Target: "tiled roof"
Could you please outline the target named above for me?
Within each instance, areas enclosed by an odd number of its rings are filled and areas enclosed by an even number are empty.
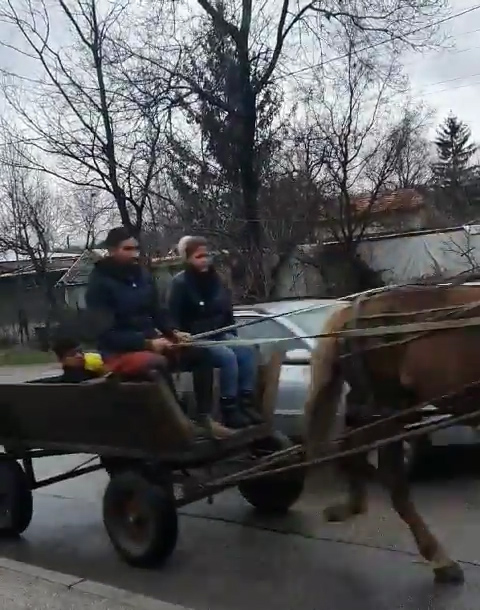
[[[425,204],[424,196],[420,192],[415,189],[402,189],[396,191],[380,194],[370,210],[373,213],[382,213],[392,211],[412,211],[421,207]],[[352,203],[359,213],[368,211],[370,203],[370,195],[365,195],[352,198]]]

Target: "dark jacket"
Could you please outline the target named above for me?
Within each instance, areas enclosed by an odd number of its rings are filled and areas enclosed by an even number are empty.
[[[235,324],[234,320],[231,293],[214,269],[204,273],[200,273],[189,268],[173,277],[168,303],[170,316],[174,326],[180,330],[196,334],[223,328]],[[229,331],[235,335],[237,331]]]
[[[110,258],[105,258],[97,263],[89,278],[86,296],[87,309],[93,314],[97,316],[99,327],[97,346],[103,355],[146,350],[146,340],[155,337],[158,331],[166,336],[171,336],[172,332],[167,310],[160,306],[157,290],[152,275],[144,268],[139,265],[120,265]]]

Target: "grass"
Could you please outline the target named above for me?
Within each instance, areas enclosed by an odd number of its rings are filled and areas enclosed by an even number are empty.
[[[22,366],[47,364],[56,363],[56,356],[51,352],[45,352],[33,349],[21,347],[17,347],[1,350],[0,351],[0,366]]]

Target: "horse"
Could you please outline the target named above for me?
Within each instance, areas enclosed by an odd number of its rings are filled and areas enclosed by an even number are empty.
[[[423,403],[435,403],[435,399],[446,394],[457,392],[468,384],[480,381],[480,326],[457,327],[463,321],[480,315],[480,285],[415,285],[392,288],[357,297],[332,314],[325,325],[312,354],[310,387],[305,407],[307,457],[313,458],[331,442],[336,423],[339,403],[346,382],[351,387],[347,399],[347,413],[365,412],[370,416],[376,416],[378,425],[358,428],[358,421],[353,423],[358,429],[358,434],[347,434],[344,443],[347,448],[358,446],[393,435],[404,429],[401,412]],[[404,468],[403,443],[398,441],[379,449],[378,474],[388,490],[393,508],[410,529],[420,554],[432,567],[436,583],[462,583],[464,579],[462,568],[447,553],[418,512],[410,495],[409,482]],[[348,490],[345,502],[325,508],[324,514],[328,521],[342,521],[367,511],[367,485],[372,469],[365,452],[342,459],[340,464],[347,477]],[[348,337],[346,330],[357,328],[390,327],[403,323],[441,320],[444,325],[440,330],[378,336]],[[448,321],[456,318],[457,328],[448,328]],[[400,420],[393,420],[392,414],[399,416]]]

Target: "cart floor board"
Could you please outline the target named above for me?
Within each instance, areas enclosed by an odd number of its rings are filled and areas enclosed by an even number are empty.
[[[62,454],[82,453],[93,454],[108,457],[119,457],[145,459],[151,461],[158,461],[174,467],[184,467],[204,464],[217,461],[229,455],[240,452],[254,441],[268,436],[271,431],[267,423],[250,427],[237,432],[231,437],[222,440],[202,438],[190,443],[180,450],[166,452],[138,449],[130,447],[117,447],[76,443],[67,443],[37,440],[25,442],[12,442],[12,438],[3,438],[0,430],[0,445],[7,445],[9,450],[21,457],[22,452],[29,450],[48,450]]]

